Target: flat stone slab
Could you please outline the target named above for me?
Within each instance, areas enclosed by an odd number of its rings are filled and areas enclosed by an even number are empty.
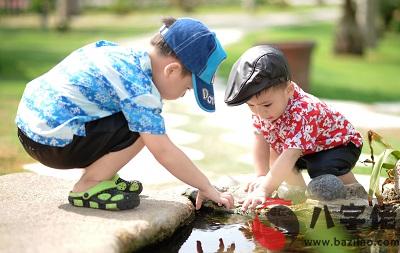
[[[176,193],[163,191],[162,193],[144,191],[141,195],[141,205],[135,209],[122,211],[108,211],[74,207],[68,203],[67,196],[74,182],[47,176],[43,176],[32,173],[17,173],[8,175],[0,176],[0,252],[4,253],[9,252],[94,252],[98,253],[123,252],[132,252],[149,244],[155,243],[172,235],[175,230],[190,221],[194,215],[194,208],[188,199]]]

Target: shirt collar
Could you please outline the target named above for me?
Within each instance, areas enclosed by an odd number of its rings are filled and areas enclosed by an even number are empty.
[[[300,88],[297,84],[293,83],[294,87],[294,91],[292,95],[289,99],[288,103],[286,106],[284,113],[277,119],[273,122],[268,122],[270,126],[269,129],[273,129],[277,126],[281,124],[286,119],[290,117],[290,111],[294,103],[294,101],[298,100],[300,97]]]

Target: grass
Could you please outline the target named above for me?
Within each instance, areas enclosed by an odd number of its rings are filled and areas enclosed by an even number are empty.
[[[0,28],[0,37],[5,39],[0,41],[0,74],[1,80],[8,79],[26,81],[34,78],[48,70],[74,50],[86,44],[100,39],[113,40],[121,39],[148,32],[148,28],[140,29],[115,29],[109,28],[103,29],[99,28],[91,29],[80,29],[65,33],[61,33],[53,31],[45,31],[32,28],[23,28],[19,29],[11,28]]]
[[[263,4],[265,5],[260,5],[253,9],[248,11],[251,14],[259,14],[272,13],[281,12],[300,13],[307,12],[311,10],[322,9],[328,9],[337,8],[337,6],[333,5],[313,6],[315,5],[300,5],[294,6],[296,5],[283,6],[275,4]],[[229,4],[228,6],[215,4],[216,5],[207,5],[201,6],[194,11],[197,13],[206,13],[204,14],[213,13],[243,13],[243,8],[241,4],[233,5],[235,4]]]
[[[20,144],[16,135],[16,128],[14,121],[17,106],[24,87],[20,82],[11,81],[3,82],[2,80],[0,87],[0,117],[2,121],[0,128],[0,175],[9,173],[22,171],[22,164],[33,161],[25,152]]]
[[[206,5],[202,4],[197,5],[191,12],[187,12],[175,6],[150,6],[138,8],[133,6],[119,8],[111,7],[86,9],[84,14],[105,13],[110,13],[110,12],[128,15],[141,15],[145,14],[154,15],[154,14],[161,15],[186,16],[191,16],[199,14],[228,14],[243,13],[244,10],[240,1],[233,1],[228,4],[214,3],[210,3]],[[247,10],[250,14],[282,12],[299,13],[319,9],[326,9],[337,8],[337,5],[332,5],[328,4],[319,6],[309,5],[301,5],[293,6],[295,5],[284,6],[276,4],[262,4],[251,10]]]
[[[397,44],[400,40],[400,34],[391,33],[387,33],[380,43],[379,47],[368,51],[365,57],[341,56],[334,55],[332,51],[334,35],[334,26],[331,24],[315,24],[306,26],[294,26],[264,29],[264,31],[252,33],[248,35],[239,42],[226,48],[230,55],[220,68],[220,72],[223,77],[227,78],[229,74],[231,67],[238,58],[246,49],[255,45],[260,44],[283,41],[283,42],[294,41],[314,41],[316,44],[312,57],[310,92],[319,97],[334,99],[362,101],[363,102],[394,101],[400,101],[400,95],[398,71],[400,64],[400,51]]]

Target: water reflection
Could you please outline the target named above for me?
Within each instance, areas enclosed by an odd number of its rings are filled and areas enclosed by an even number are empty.
[[[222,238],[219,238],[219,243],[218,250],[215,251],[218,253],[234,253],[236,248],[235,243],[231,243],[227,248],[225,252],[225,246],[224,242]],[[197,253],[204,253],[204,252],[201,241],[197,241],[196,243],[196,247]]]
[[[378,252],[397,253],[398,249],[399,235],[400,231],[390,230],[361,230],[357,231],[353,234],[346,233],[346,237],[334,237],[328,234],[318,235],[318,230],[315,234],[304,233],[304,227],[296,236],[285,233],[283,249],[279,251],[270,249],[276,249],[278,245],[273,245],[273,243],[280,243],[278,237],[272,240],[271,239],[278,230],[272,226],[267,229],[269,224],[264,220],[260,221],[254,218],[237,215],[221,215],[214,213],[207,214],[201,213],[197,213],[194,221],[190,224],[177,231],[172,237],[158,244],[142,250],[141,253],[147,252],[156,253],[160,252],[167,253],[215,253],[273,253],[277,252],[306,253],[310,252],[325,253],[352,252],[373,253]],[[335,245],[336,242],[340,244],[344,242],[330,240],[330,245],[306,245],[306,242],[314,241],[316,243],[318,238],[339,238],[349,240],[345,243],[364,242],[364,244],[352,245]],[[374,242],[382,241],[382,245],[367,245],[367,240]],[[290,230],[297,227],[289,226]],[[390,244],[391,240],[395,244]],[[280,230],[282,233],[286,230]]]

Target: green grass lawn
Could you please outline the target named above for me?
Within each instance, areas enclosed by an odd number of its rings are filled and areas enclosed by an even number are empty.
[[[220,3],[217,1],[213,3],[201,4],[196,5],[191,11],[187,12],[176,6],[151,6],[136,8],[128,4],[128,6],[121,6],[122,8],[109,7],[101,8],[90,8],[85,10],[85,14],[110,13],[110,12],[131,15],[155,15],[163,15],[184,16],[191,16],[199,14],[228,14],[243,13],[244,11],[241,1],[232,1],[228,4]],[[318,9],[327,9],[338,8],[338,5],[332,4],[326,4],[318,6],[310,5],[289,5],[285,6],[277,4],[259,4],[253,9],[247,10],[250,14],[283,12],[300,13]]]
[[[32,28],[24,28],[20,29],[10,28],[0,28],[0,37],[5,39],[0,40],[0,82],[7,79],[26,81],[34,78],[48,70],[74,50],[86,44],[100,39],[113,40],[124,38],[132,37],[136,35],[155,31],[155,29],[143,28],[144,29],[134,28],[117,29],[107,28],[81,29],[75,29],[70,32],[65,33],[61,33],[53,31],[45,31]]]

